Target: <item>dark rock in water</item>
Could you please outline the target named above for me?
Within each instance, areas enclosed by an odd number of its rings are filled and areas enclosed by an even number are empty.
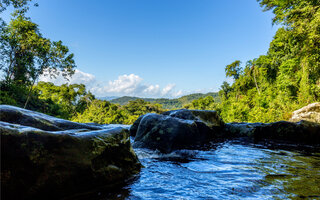
[[[60,120],[43,114],[14,107],[0,105],[1,117],[0,127],[1,141],[1,195],[2,199],[58,199],[62,197],[71,196],[75,194],[87,192],[101,186],[111,187],[122,183],[134,174],[139,172],[141,165],[130,144],[129,133],[127,129],[119,127],[110,127],[106,130],[93,125],[75,123],[64,120]]]
[[[310,104],[300,109],[293,112],[290,121],[295,122],[297,122],[303,120],[318,123],[320,123],[320,102],[316,102],[311,104]]]
[[[131,135],[136,135],[133,147],[140,147],[144,148],[157,149],[162,152],[167,153],[173,151],[171,150],[188,148],[205,143],[214,138],[221,136],[223,124],[218,115],[213,111],[178,110],[176,111],[171,111],[167,112],[162,115],[156,114],[147,114],[138,119],[130,129]]]
[[[290,142],[312,144],[320,144],[320,124],[312,122],[305,121],[301,121],[296,123],[284,121],[278,121],[280,122],[266,123],[232,123],[226,124],[225,129],[226,134],[231,135],[235,137],[242,137],[247,136],[251,137],[257,141],[262,139],[281,140],[286,142]]]
[[[164,153],[168,153],[176,149],[190,148],[194,146],[203,144],[213,139],[225,139],[233,137],[247,137],[255,139],[257,141],[265,139],[276,140],[281,140],[284,142],[290,142],[312,144],[320,144],[320,124],[312,122],[302,121],[294,123],[294,122],[281,121],[272,123],[234,123],[224,124],[218,115],[216,111],[188,110],[183,109],[165,112],[161,115],[155,114],[147,114],[140,117],[133,125],[130,130],[131,136],[136,136],[133,146],[138,147],[154,149],[157,149]]]
[[[144,116],[145,115],[141,115],[132,125],[130,128],[130,136],[135,137],[139,126],[141,120]]]
[[[204,123],[206,126],[211,127],[219,127],[224,125],[224,123],[220,118],[217,112],[213,110],[195,110],[179,109],[181,110],[176,110],[168,111],[161,114],[166,115],[167,115],[181,119],[192,120],[196,121],[200,123]]]
[[[237,123],[233,122],[235,123],[229,123],[225,124],[224,130],[226,135],[229,135],[233,137],[241,137],[252,136],[255,131],[256,127],[260,127],[264,125],[264,123]]]

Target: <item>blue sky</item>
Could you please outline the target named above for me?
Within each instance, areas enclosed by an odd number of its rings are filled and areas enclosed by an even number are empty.
[[[223,1],[213,0],[98,0],[93,1],[73,0],[43,0],[38,2],[40,7],[32,8],[28,14],[34,22],[38,24],[44,36],[53,40],[62,40],[75,55],[77,67],[76,75],[70,83],[81,82],[87,84],[89,89],[98,96],[120,96],[124,95],[146,97],[173,97],[196,92],[206,92],[217,91],[225,78],[224,67],[237,59],[245,62],[266,53],[277,27],[271,25],[272,12],[263,12],[256,0],[227,0]],[[3,17],[8,20],[8,10]],[[56,80],[57,84],[62,80]]]

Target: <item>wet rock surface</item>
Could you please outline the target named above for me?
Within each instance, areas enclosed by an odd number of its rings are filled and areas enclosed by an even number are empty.
[[[217,112],[213,110],[195,110],[179,109],[181,110],[176,110],[168,111],[161,114],[166,115],[167,115],[171,117],[175,117],[181,119],[189,120],[193,120],[199,123],[204,123],[206,126],[211,127],[221,127],[225,124],[224,123],[220,118]]]
[[[230,123],[226,124],[225,129],[225,134],[230,135],[234,137],[248,137],[253,138],[255,141],[264,140],[262,139],[280,140],[284,142],[290,142],[310,144],[315,144],[320,145],[320,124],[312,122],[306,121],[295,122],[279,121],[280,122],[266,123]]]
[[[311,144],[320,145],[320,124],[318,123],[303,120],[298,122],[294,122],[282,121],[270,123],[232,123],[224,124],[223,122],[215,111],[189,110],[181,109],[183,110],[175,110],[166,112],[161,115],[157,114],[147,114],[140,117],[133,125],[130,130],[131,136],[135,136],[134,147],[143,148],[156,149],[163,153],[167,153],[177,149],[191,148],[203,145],[209,141],[213,141],[216,139],[226,139],[238,137],[246,137],[255,141],[267,140],[279,140],[279,142],[291,142],[305,144]]]
[[[129,130],[130,132],[130,136],[135,137],[138,130],[139,125],[142,118],[144,118],[145,115],[141,115],[132,125]]]
[[[42,114],[10,106],[6,106],[0,105],[1,119],[0,125],[1,141],[1,199],[58,199],[62,197],[71,196],[78,193],[85,193],[102,186],[109,188],[122,183],[134,174],[138,173],[141,167],[140,163],[130,144],[129,133],[127,129],[120,126],[99,126],[91,124],[81,124],[59,119]]]
[[[37,112],[12,106],[6,105],[0,105],[0,121],[32,127],[48,131],[58,131],[70,129],[80,129],[97,130],[101,129],[101,125],[93,124],[95,123],[89,124],[84,124],[73,122],[50,116]]]
[[[1,160],[1,199],[48,199],[73,198],[75,194],[82,196],[86,193],[104,186],[104,192],[123,183],[134,174],[139,172],[141,165],[131,146],[129,136],[129,127],[131,136],[135,136],[134,147],[158,150],[162,153],[169,153],[175,150],[184,149],[194,149],[207,143],[214,142],[218,138],[226,139],[233,138],[245,138],[245,142],[270,140],[274,141],[319,145],[320,141],[320,124],[309,121],[289,122],[283,121],[271,123],[223,123],[216,111],[184,110],[169,111],[160,115],[151,113],[141,116],[131,127],[127,125],[102,125],[91,123],[86,124],[76,123],[56,118],[39,113],[11,106],[0,105]]]
[[[161,152],[166,153],[176,149],[191,148],[195,146],[200,145],[220,136],[221,136],[224,123],[220,119],[215,111],[185,110],[179,110],[175,111],[171,111],[161,114],[163,115],[155,114],[147,114],[139,118],[130,129],[131,135],[135,136],[134,147],[139,147],[153,149],[157,149]]]

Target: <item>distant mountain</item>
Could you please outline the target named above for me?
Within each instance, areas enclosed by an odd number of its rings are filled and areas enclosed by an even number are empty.
[[[110,96],[106,97],[97,97],[97,99],[109,101],[111,101],[111,100],[119,98],[118,96]]]
[[[125,105],[131,101],[138,99],[143,99],[143,100],[148,102],[157,103],[163,105],[163,108],[168,109],[176,109],[184,107],[182,106],[184,105],[192,102],[193,100],[198,99],[202,97],[210,96],[214,97],[215,101],[220,102],[219,96],[217,92],[216,93],[212,92],[213,93],[208,93],[204,94],[200,93],[196,93],[183,96],[179,98],[174,99],[162,98],[144,98],[125,96],[121,97],[110,100],[111,103],[119,104],[121,105]]]

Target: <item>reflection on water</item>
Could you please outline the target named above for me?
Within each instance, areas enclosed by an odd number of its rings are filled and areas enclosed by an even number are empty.
[[[142,163],[145,167],[135,181],[127,187],[129,193],[126,198],[131,199],[301,199],[305,198],[310,199],[320,199],[320,155],[319,151],[307,154],[302,151],[272,149],[268,149],[255,145],[242,144],[236,141],[231,141],[215,146],[209,150],[185,150],[163,155],[159,153],[144,149],[135,149]]]
[[[233,199],[320,199],[320,153],[319,149],[311,149],[292,147],[285,146],[274,148],[253,144],[243,143],[239,140],[230,141],[216,144],[201,150],[184,150],[178,151],[168,154],[162,154],[158,152],[145,149],[135,149],[138,156],[144,167],[141,173],[128,182],[126,186],[122,186],[109,191],[101,189],[93,195],[91,194],[78,196],[73,199],[82,200],[133,199],[131,200],[158,199]]]

